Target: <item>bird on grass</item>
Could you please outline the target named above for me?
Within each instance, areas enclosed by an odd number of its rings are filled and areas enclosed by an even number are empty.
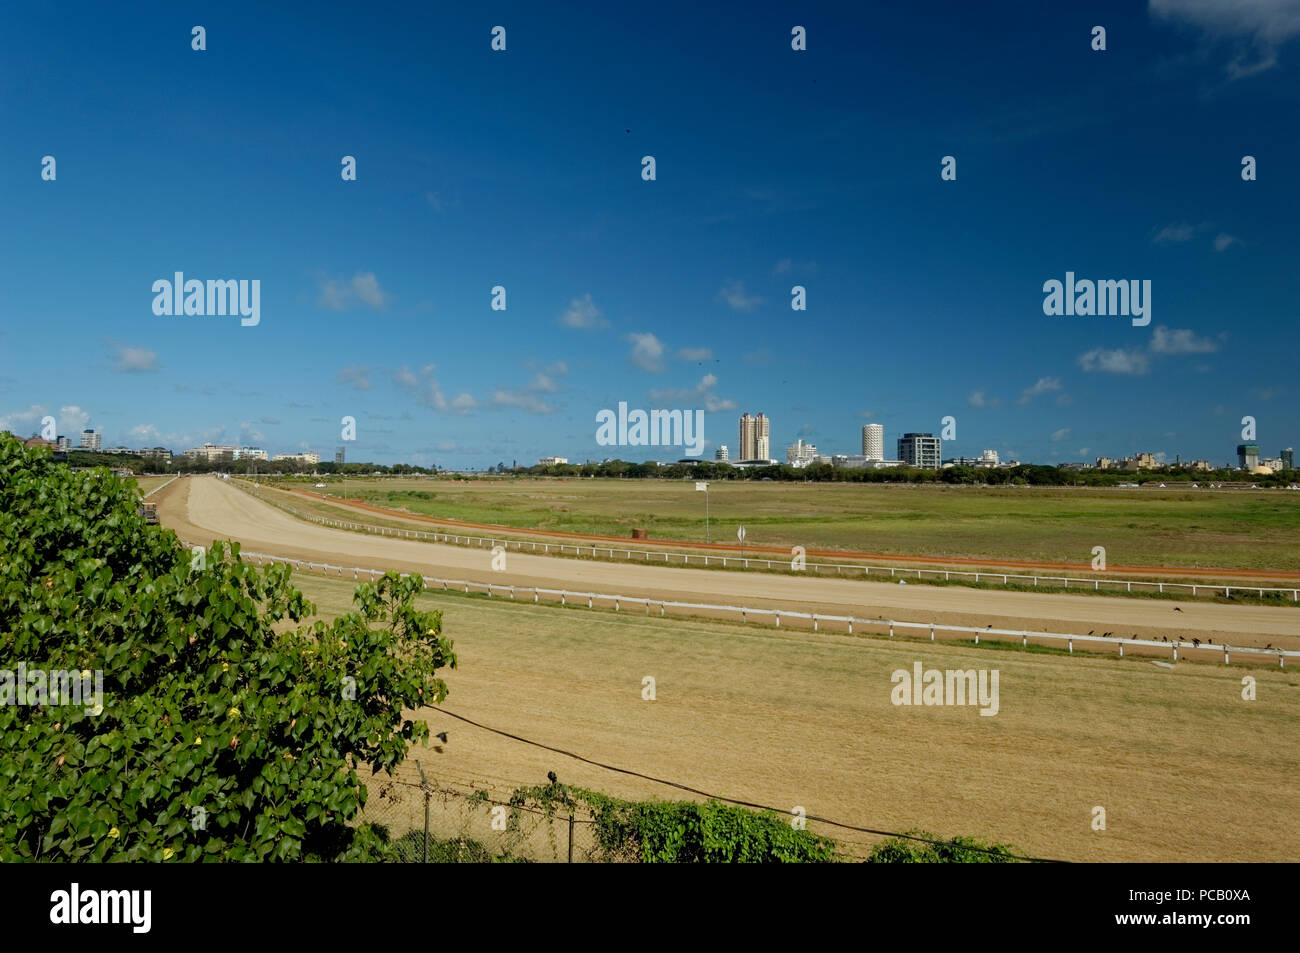
[[[1174,611],[1178,612],[1182,612],[1183,610],[1179,607],[1174,607]]]
[[[434,737],[443,744],[447,743],[448,734],[444,731],[436,734]],[[436,752],[441,753],[444,751],[441,745],[434,745],[433,747]]]
[[[559,782],[556,773],[552,770],[548,771],[547,778],[549,783],[553,785]]]
[[[1088,634],[1090,636],[1092,636],[1094,634],[1094,630],[1090,630]]]
[[[1201,641],[1197,638],[1193,638],[1193,646],[1199,648],[1200,642]]]

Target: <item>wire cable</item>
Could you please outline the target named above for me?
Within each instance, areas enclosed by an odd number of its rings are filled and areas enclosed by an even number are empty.
[[[707,798],[759,810],[764,810],[779,814],[785,813],[772,806],[712,793],[680,783],[594,760],[570,751],[539,742],[477,722],[443,708],[431,706],[434,710],[465,723],[497,735],[571,758],[596,767],[622,774],[647,780]],[[846,830],[920,842],[938,846],[953,846],[948,842],[924,837],[917,835],[876,829],[849,824],[809,813],[805,818]],[[962,849],[1008,857],[1023,861],[1041,863],[1069,863],[1063,860],[1010,854],[996,849],[962,844]]]

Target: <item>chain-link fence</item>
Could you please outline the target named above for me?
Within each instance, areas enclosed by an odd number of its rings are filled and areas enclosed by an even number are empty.
[[[548,810],[534,802],[512,806],[506,799],[468,784],[391,779],[370,783],[367,803],[358,821],[383,827],[401,862],[419,863],[582,862],[639,862],[639,845],[604,843],[589,807],[581,801],[566,805],[561,791]],[[842,859],[862,861],[882,838],[853,834],[814,819],[806,820],[809,833],[833,839]]]
[[[555,802],[550,811],[534,804],[512,805],[486,791],[440,783],[416,783],[396,779],[370,784],[368,800],[359,821],[383,827],[403,862],[477,863],[500,862],[625,862],[637,860],[634,850],[599,843],[594,819],[586,805]]]

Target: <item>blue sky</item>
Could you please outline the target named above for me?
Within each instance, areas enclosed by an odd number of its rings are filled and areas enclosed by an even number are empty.
[[[721,13],[690,4],[496,4],[469,12],[425,4],[312,5],[299,14],[228,4],[55,4],[8,12],[0,41],[0,281],[0,426],[30,435],[49,412],[65,434],[94,425],[108,444],[186,446],[208,440],[333,454],[344,414],[358,420],[348,459],[476,467],[548,456],[676,459],[680,449],[597,447],[595,415],[603,408],[704,408],[707,446],[735,445],[741,411],[770,416],[774,456],[801,435],[827,452],[858,452],[862,424],[883,423],[888,451],[902,431],[938,431],[946,414],[958,421],[944,456],[995,448],[1004,456],[1049,463],[1145,451],[1224,461],[1234,453],[1244,415],[1255,416],[1264,457],[1300,442],[1297,384],[1300,3],[1276,0],[1231,13],[1209,0],[1155,0],[1143,4],[746,4]],[[243,328],[237,317],[155,316],[151,284],[179,270],[188,278],[261,280],[261,323]],[[1152,319],[1044,316],[1042,282],[1070,271],[1082,278],[1151,280]],[[792,285],[807,287],[807,312],[790,310]],[[957,181],[940,181],[942,156],[957,158]],[[1243,155],[1257,157],[1258,180],[1241,181]],[[793,25],[807,27],[807,51],[790,49]],[[342,156],[357,158],[357,181],[341,181]],[[492,286],[506,287],[507,311],[490,310]],[[1092,26],[1107,28],[1107,51],[1090,49]],[[494,25],[506,27],[507,51],[489,49]],[[657,180],[641,180],[642,156],[655,156]],[[207,50],[191,50],[193,25],[205,26]],[[44,155],[56,157],[57,180],[41,180]]]

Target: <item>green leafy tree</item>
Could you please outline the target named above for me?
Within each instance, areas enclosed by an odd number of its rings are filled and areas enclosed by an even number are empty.
[[[102,713],[78,705],[24,704],[12,697],[0,709],[0,860],[353,860],[383,856],[385,847],[372,829],[355,823],[368,791],[358,772],[392,771],[429,729],[408,712],[444,700],[448,687],[435,673],[456,663],[452,642],[441,637],[441,613],[416,610],[422,579],[389,574],[356,590],[355,610],[329,623],[300,624],[316,611],[291,584],[287,566],[260,568],[241,562],[238,545],[215,544],[201,559],[180,546],[173,532],[144,524],[133,488],[105,471],[75,472],[54,463],[47,450],[30,450],[0,434],[0,667],[103,672]]]

